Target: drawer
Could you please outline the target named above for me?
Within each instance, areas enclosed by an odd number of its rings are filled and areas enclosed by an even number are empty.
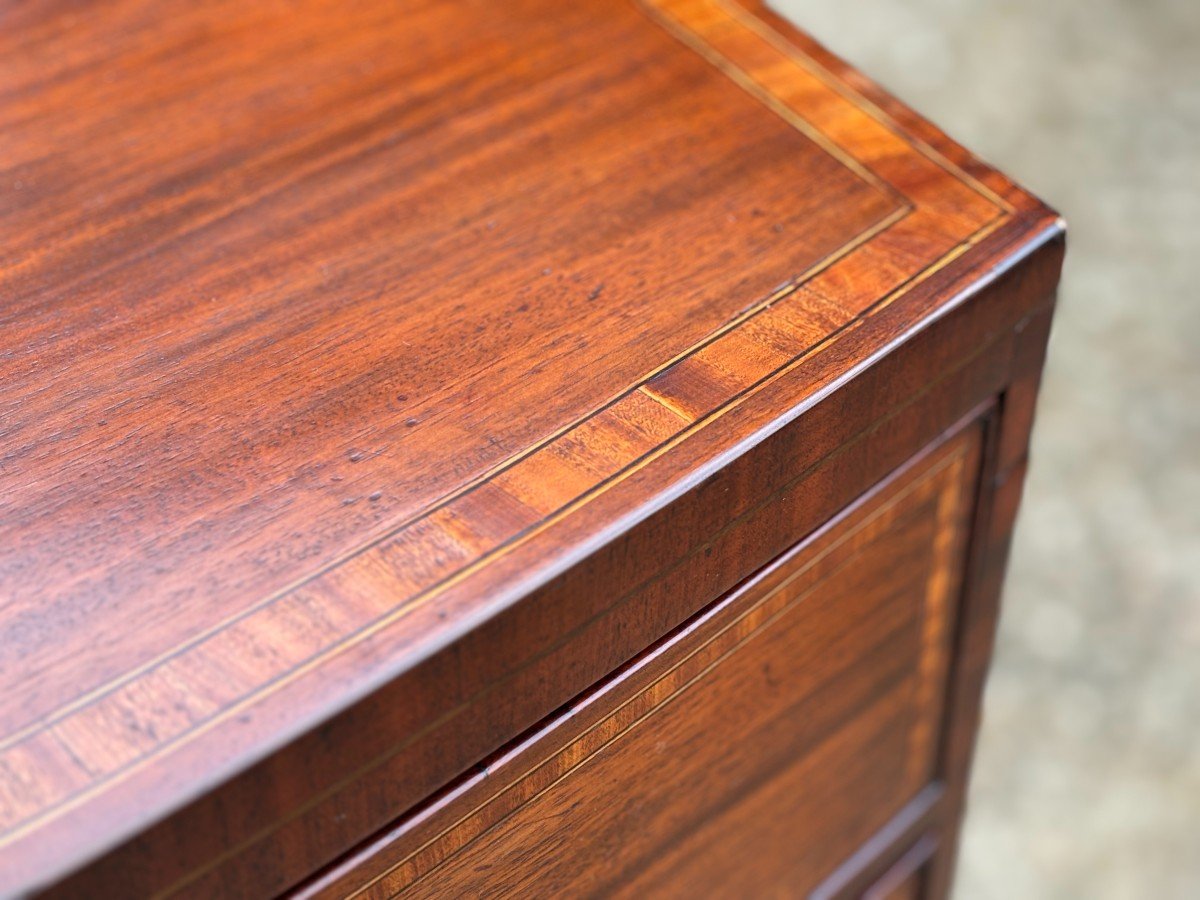
[[[420,897],[485,895],[558,896],[596,892],[618,896],[751,896],[804,893],[814,888],[935,779],[952,633],[979,460],[979,429],[973,426],[915,460],[825,527],[618,671],[303,888],[300,896]]]

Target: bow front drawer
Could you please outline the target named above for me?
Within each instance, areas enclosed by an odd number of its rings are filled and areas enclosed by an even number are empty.
[[[937,777],[940,725],[966,533],[977,481],[978,429],[972,428],[898,473],[820,533],[788,552],[589,692],[512,744],[303,891],[309,896],[422,897],[515,895],[692,896],[793,896],[813,890],[887,823],[927,796]]]

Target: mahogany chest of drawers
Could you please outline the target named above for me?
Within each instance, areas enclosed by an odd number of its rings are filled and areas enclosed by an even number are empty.
[[[1063,247],[1057,215],[765,8],[732,0],[157,3],[8,4],[0,50],[0,894],[78,897],[943,896],[949,884],[964,787]]]

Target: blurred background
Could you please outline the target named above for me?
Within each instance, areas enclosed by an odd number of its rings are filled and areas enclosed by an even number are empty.
[[[957,900],[1029,898],[1197,898],[1200,890],[1200,0],[775,0],[774,7],[1060,210],[1069,222],[1068,253],[992,675],[988,686],[955,894]]]

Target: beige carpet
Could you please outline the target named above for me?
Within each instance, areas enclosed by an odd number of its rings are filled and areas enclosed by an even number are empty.
[[[1068,259],[1033,450],[1034,458],[1014,550],[996,661],[988,689],[956,892],[959,900],[1026,898],[1200,898],[1200,0],[779,0],[777,8],[1062,211],[1070,225]]]

